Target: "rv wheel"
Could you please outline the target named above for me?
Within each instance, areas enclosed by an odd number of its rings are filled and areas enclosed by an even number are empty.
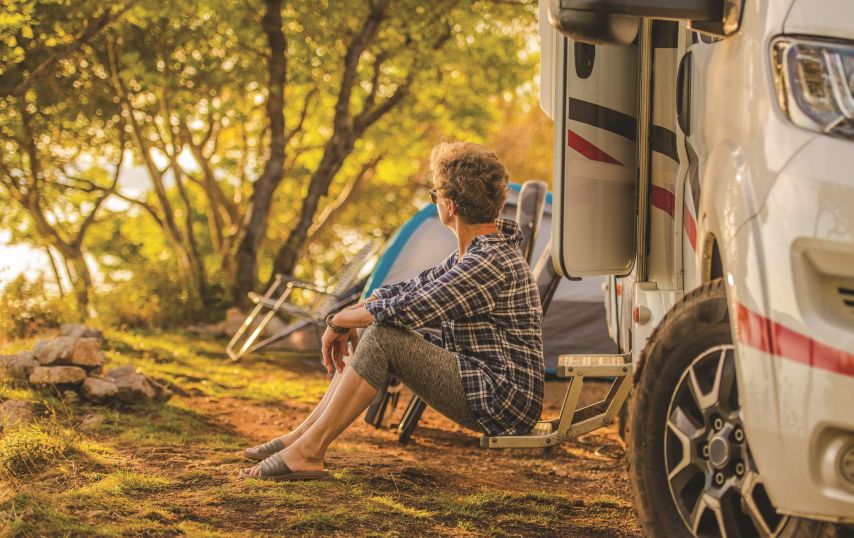
[[[639,519],[647,535],[658,537],[693,536],[778,536],[788,519],[779,515],[771,504],[751,456],[741,421],[733,346],[723,283],[719,278],[686,295],[658,326],[647,346],[630,408],[626,434],[628,470]]]

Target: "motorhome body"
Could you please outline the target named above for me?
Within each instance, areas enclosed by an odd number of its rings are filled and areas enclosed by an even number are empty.
[[[634,457],[647,457],[649,465],[661,464],[658,478],[635,477],[635,491],[670,499],[637,499],[643,516],[661,515],[668,505],[695,536],[714,528],[723,536],[751,523],[759,534],[777,534],[793,517],[854,524],[854,174],[854,9],[843,0],[816,3],[805,0],[721,1],[717,23],[688,19],[691,5],[713,6],[715,2],[644,2],[553,0],[540,5],[542,50],[541,106],[555,122],[555,203],[553,263],[565,276],[608,275],[609,330],[624,351],[631,354],[638,388],[646,403],[633,403],[633,413],[660,413],[656,416],[634,416],[629,421],[657,438],[634,448]],[[694,344],[691,358],[668,358],[666,349],[704,338],[703,311],[717,301],[724,305],[727,336]],[[649,359],[685,362],[669,381],[644,379]],[[736,395],[720,393],[729,376]],[[643,385],[658,381],[656,391],[643,391]],[[678,331],[681,340],[664,342]],[[646,531],[663,532],[653,523]],[[735,402],[721,406],[724,396]]]

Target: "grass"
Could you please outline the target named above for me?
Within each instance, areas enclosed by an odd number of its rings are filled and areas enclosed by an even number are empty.
[[[276,411],[278,416],[302,410],[319,399],[328,383],[325,373],[306,364],[317,357],[303,353],[266,354],[235,363],[225,360],[223,341],[202,339],[186,333],[106,331],[107,368],[129,363],[172,386],[177,394],[167,403],[97,405],[73,400],[48,390],[36,390],[22,383],[0,382],[0,400],[12,398],[34,401],[43,412],[35,423],[4,432],[0,440],[0,537],[83,536],[259,536],[266,535],[335,536],[501,536],[558,535],[582,510],[568,493],[467,483],[446,472],[438,479],[430,462],[384,461],[373,470],[358,463],[333,465],[331,480],[287,484],[234,478],[243,462],[237,454],[242,447],[256,443],[223,421],[214,402]],[[605,520],[625,519],[631,508],[624,498],[603,494],[588,501],[589,509]],[[365,460],[365,444],[342,443],[337,449],[338,459]],[[79,426],[84,416],[100,414],[104,421],[85,432]],[[0,354],[30,348],[35,339],[5,344]],[[590,525],[592,535],[609,535],[597,525]],[[473,449],[455,447],[462,454]]]
[[[20,477],[37,472],[47,465],[52,464],[66,460],[78,451],[73,432],[53,424],[46,425],[34,424],[18,428],[6,433],[0,441],[0,473],[5,473],[16,477]]]

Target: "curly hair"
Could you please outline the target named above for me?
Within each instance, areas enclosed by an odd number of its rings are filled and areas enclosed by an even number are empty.
[[[480,145],[469,142],[442,142],[431,151],[429,165],[435,188],[444,196],[454,202],[463,221],[469,224],[490,223],[497,219],[506,200],[509,177],[506,168],[494,152]]]

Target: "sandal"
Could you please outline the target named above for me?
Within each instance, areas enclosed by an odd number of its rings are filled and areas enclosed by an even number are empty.
[[[329,471],[324,469],[320,471],[293,471],[275,454],[261,461],[260,466],[261,475],[251,475],[247,473],[242,469],[239,474],[239,478],[249,479],[249,478],[262,480],[281,481],[312,480],[325,478],[329,476]]]
[[[243,453],[243,456],[250,460],[261,461],[278,452],[284,449],[285,447],[278,437],[266,443],[245,449]],[[255,454],[249,454],[247,451],[255,449]]]

